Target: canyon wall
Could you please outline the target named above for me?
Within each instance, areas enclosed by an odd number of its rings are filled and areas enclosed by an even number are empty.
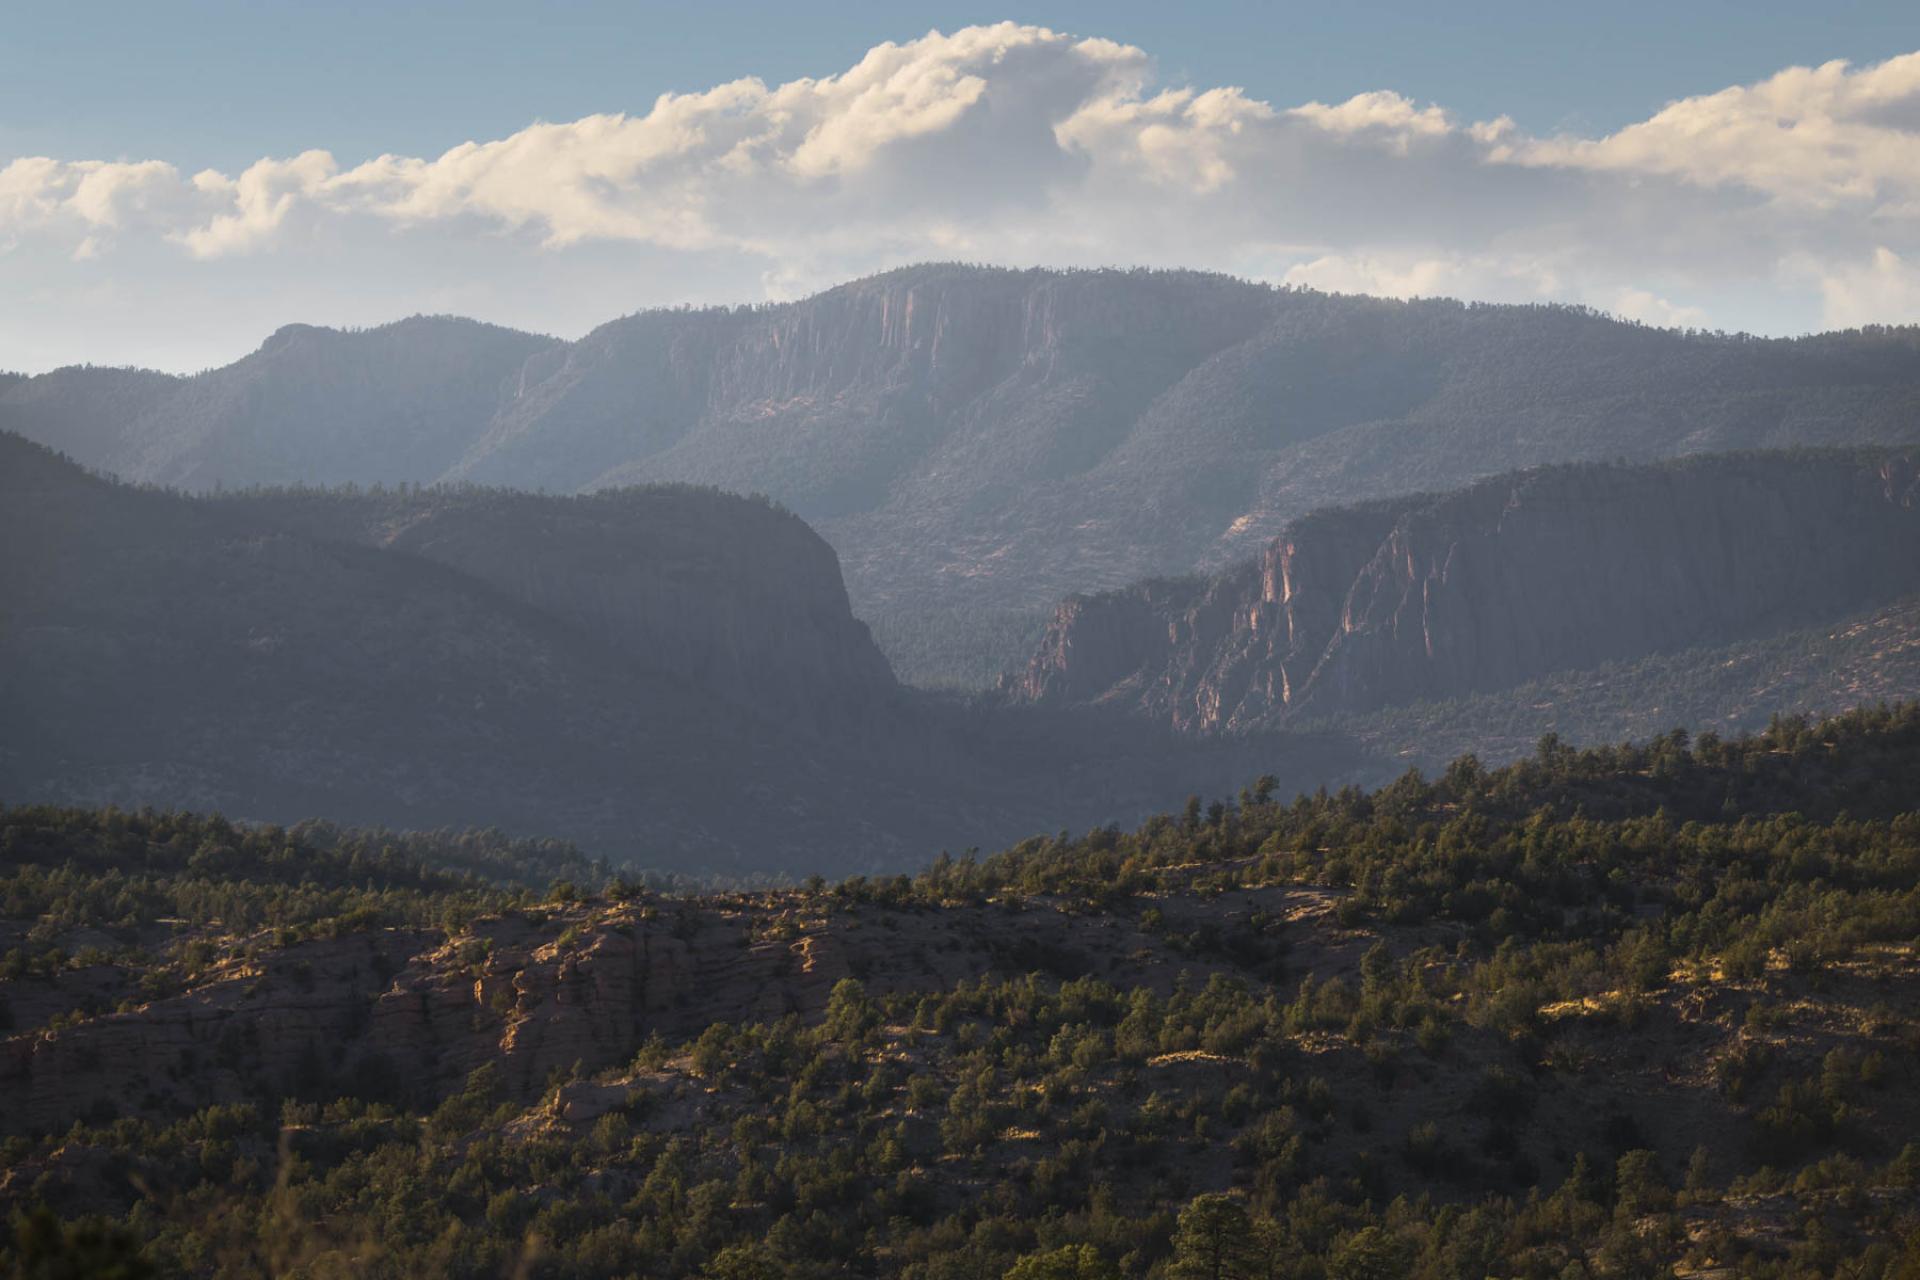
[[[1317,514],[1290,524],[1257,561],[1216,578],[1156,583],[1066,602],[1026,667],[1002,680],[1010,697],[1043,704],[1104,704],[1164,719],[1189,732],[1236,730],[1501,689],[1541,675],[1739,639],[1879,604],[1920,589],[1920,488],[1914,455],[1805,454],[1708,458],[1650,467],[1592,466],[1553,468],[1499,478],[1454,494]]]

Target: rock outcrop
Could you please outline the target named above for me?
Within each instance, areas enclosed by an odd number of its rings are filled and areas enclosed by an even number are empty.
[[[1295,522],[1253,563],[1213,579],[1155,583],[1064,603],[1026,669],[1006,677],[1004,691],[1032,703],[1109,705],[1164,718],[1186,731],[1237,730],[1505,688],[1532,678],[1778,630],[1872,606],[1920,589],[1920,488],[1914,456],[1807,455],[1714,457],[1653,467],[1583,466],[1519,473],[1446,496],[1319,514]]]
[[[868,905],[827,910],[795,894],[744,898],[571,906],[478,921],[456,938],[432,931],[384,930],[307,943],[217,965],[185,993],[154,1000],[128,999],[119,1011],[20,1029],[0,1041],[0,1133],[59,1130],[90,1116],[183,1114],[211,1104],[279,1094],[328,1100],[346,1091],[420,1103],[453,1091],[474,1069],[491,1064],[505,1093],[523,1100],[537,1098],[554,1077],[624,1066],[653,1033],[679,1041],[714,1023],[817,1018],[838,981],[858,975],[870,993],[941,991],[989,972],[1024,973],[1036,968],[1111,976],[1171,989],[1181,972],[1203,979],[1221,965],[1166,949],[1134,921],[1033,902],[948,907],[936,912]],[[1297,919],[1293,941],[1331,970],[1352,969],[1365,945],[1334,926],[1325,890],[1274,888],[1168,904],[1167,911],[1243,928],[1255,913]],[[0,983],[0,998],[19,996],[18,987],[47,979]],[[119,974],[125,995],[137,995],[137,973]]]

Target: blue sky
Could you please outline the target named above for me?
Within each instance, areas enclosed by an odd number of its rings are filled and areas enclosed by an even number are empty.
[[[1667,101],[1708,88],[1757,80],[1787,65],[1842,58],[1861,63],[1920,48],[1920,5],[1908,0],[1665,0],[1580,5],[1496,0],[1305,4],[1210,0],[1152,3],[933,4],[913,2],[626,4],[595,0],[567,3],[176,0],[101,2],[10,4],[0,45],[0,159],[29,154],[102,157],[165,155],[185,166],[239,167],[264,155],[322,145],[351,160],[392,150],[431,155],[468,139],[503,136],[536,119],[567,120],[601,111],[644,111],[661,91],[697,91],[748,74],[776,83],[847,67],[874,43],[1007,19],[1133,43],[1154,54],[1167,80],[1242,87],[1268,101],[1341,100],[1360,90],[1385,88],[1480,119],[1506,113],[1532,132],[1608,130],[1651,114]]]
[[[420,310],[454,310],[566,335],[643,305],[781,298],[916,257],[964,257],[1015,263],[1192,265],[1325,288],[1584,302],[1648,321],[1778,332],[1920,317],[1920,58],[1920,4],[1879,2],[1604,4],[1027,4],[1017,12],[960,4],[218,3],[10,5],[0,36],[0,305],[0,367],[35,369],[81,358],[188,368],[235,357],[283,321],[365,324]],[[766,89],[745,95],[716,89],[751,75]]]

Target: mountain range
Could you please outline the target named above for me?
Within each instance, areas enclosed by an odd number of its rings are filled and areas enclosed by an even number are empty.
[[[1748,448],[1920,443],[1920,330],[1878,329],[1777,340],[1653,329],[1581,309],[1336,296],[1190,272],[1006,270],[934,264],[899,270],[777,306],[639,312],[568,343],[450,317],[420,317],[362,332],[289,325],[236,363],[189,377],[81,367],[0,383],[0,425],[125,479],[204,491],[253,485],[469,482],[571,493],[674,480],[772,496],[805,519],[839,552],[855,613],[874,624],[905,679],[979,685],[1030,638],[1029,623],[1067,594],[1122,587],[1141,578],[1223,569],[1255,555],[1292,520],[1323,507],[1461,485],[1516,468],[1567,461],[1644,460]]]
[[[566,838],[628,863],[719,874],[889,870],[954,850],[1145,816],[1270,775],[1282,790],[1374,782],[1466,752],[1513,760],[1549,732],[1580,741],[1762,725],[1776,711],[1829,711],[1920,692],[1920,329],[1879,329],[1779,341],[1655,330],[1575,309],[1346,298],[1182,272],[1050,272],[927,265],[773,307],[643,312],[566,343],[465,320],[423,317],[357,333],[290,325],[238,363],[192,377],[85,367],[0,381],[0,794],[11,800],[192,807],[278,823],[311,817],[407,829],[475,825]],[[996,690],[964,697],[913,686],[981,684],[1002,671]]]
[[[797,517],[768,502],[679,484],[556,496],[486,488],[256,489],[196,497],[109,481],[16,436],[0,438],[0,795],[19,800],[190,807],[280,823],[309,817],[414,830],[471,825],[562,836],[625,862],[712,875],[887,870],[953,850],[1147,815],[1269,775],[1286,791],[1384,779],[1450,751],[1514,759],[1547,732],[1589,742],[1620,726],[1646,737],[1677,725],[1740,730],[1780,710],[1831,709],[1920,690],[1920,484],[1911,452],[1824,452],[1555,467],[1488,480],[1457,493],[1325,511],[1294,522],[1257,562],[1229,573],[1068,600],[1030,661],[992,696],[967,700],[903,687],[849,604],[833,550]]]

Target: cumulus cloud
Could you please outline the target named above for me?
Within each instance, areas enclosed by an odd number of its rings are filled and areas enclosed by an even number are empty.
[[[850,69],[770,87],[754,78],[658,99],[648,112],[545,123],[429,157],[386,155],[346,166],[324,149],[261,160],[237,173],[184,174],[162,158],[136,162],[18,158],[0,169],[0,257],[71,261],[70,270],[140,272],[162,255],[206,264],[308,253],[322,239],[350,261],[353,246],[415,235],[470,246],[476,263],[622,245],[655,266],[661,253],[733,262],[775,294],[924,256],[1020,262],[1189,264],[1353,291],[1580,300],[1654,323],[1768,327],[1917,319],[1913,263],[1920,260],[1920,52],[1862,68],[1837,61],[1682,100],[1606,137],[1531,137],[1505,117],[1475,122],[1374,86],[1341,102],[1275,106],[1233,88],[1160,85],[1146,50],[1007,22],[875,47]]]
[[[1787,69],[1756,85],[1732,88],[1675,102],[1647,120],[1598,140],[1558,139],[1520,143],[1513,152],[1521,163],[1576,166],[1613,173],[1672,176],[1703,186],[1738,186],[1786,204],[1911,217],[1920,205],[1920,51],[1859,70],[1842,61]]]
[[[1920,319],[1920,261],[1908,260],[1882,245],[1864,260],[1823,270],[1820,278],[1826,324],[1836,327],[1853,327],[1900,318]]]

